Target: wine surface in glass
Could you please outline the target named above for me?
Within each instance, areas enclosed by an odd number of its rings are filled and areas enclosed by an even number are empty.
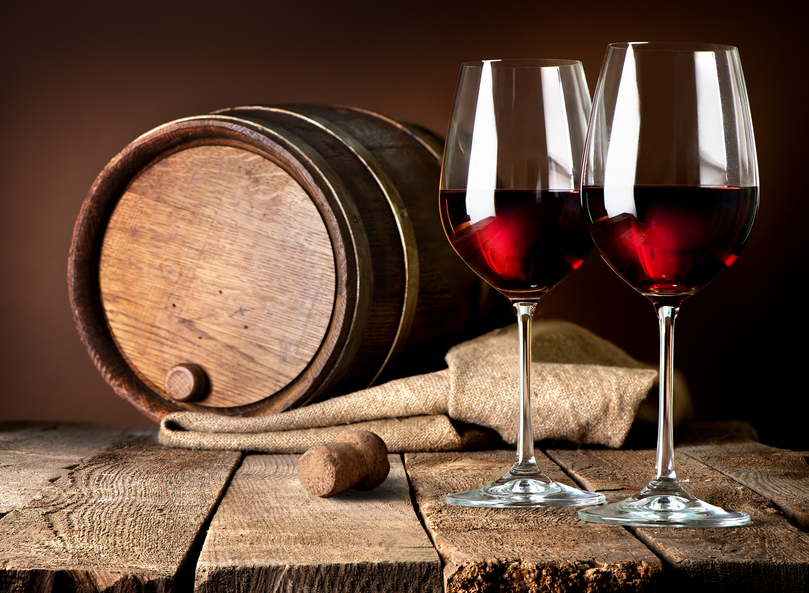
[[[579,191],[543,191],[498,189],[492,191],[487,206],[489,210],[479,215],[467,201],[468,197],[466,190],[444,190],[440,192],[441,218],[449,241],[460,257],[483,279],[510,299],[535,299],[551,289],[582,264],[592,249],[592,241],[582,218]]]
[[[640,186],[631,187],[629,199],[621,193],[605,196],[604,187],[583,187],[585,216],[596,246],[612,269],[639,292],[650,297],[686,297],[696,292],[734,262],[748,238],[752,229],[758,207],[758,187]],[[611,212],[614,206],[620,213]]]

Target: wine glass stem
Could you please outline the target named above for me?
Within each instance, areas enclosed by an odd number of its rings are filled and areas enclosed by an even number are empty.
[[[517,315],[520,341],[519,346],[520,366],[519,377],[520,387],[519,420],[517,440],[517,460],[512,472],[518,471],[533,472],[538,471],[534,453],[534,444],[531,405],[531,346],[532,320],[536,307],[536,302],[515,302],[514,306]]]
[[[666,480],[676,481],[676,475],[674,469],[673,425],[672,405],[673,401],[673,376],[674,334],[675,322],[679,309],[679,305],[674,305],[655,303],[659,322],[660,340],[659,400],[659,415],[657,445],[656,476],[655,481]]]

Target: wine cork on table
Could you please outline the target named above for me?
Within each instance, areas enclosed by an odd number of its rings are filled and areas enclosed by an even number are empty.
[[[382,484],[390,471],[387,448],[383,440],[373,432],[357,430],[344,433],[337,437],[333,443],[312,447],[301,457],[298,468],[298,478],[305,490],[312,495],[325,498],[333,496],[350,488],[362,490],[370,490]]]

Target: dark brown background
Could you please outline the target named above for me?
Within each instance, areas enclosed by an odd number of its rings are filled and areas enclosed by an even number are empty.
[[[740,47],[757,137],[762,190],[760,217],[742,257],[709,287],[686,303],[679,319],[676,362],[690,382],[699,419],[744,418],[755,424],[766,442],[807,449],[807,389],[802,383],[807,323],[802,312],[806,200],[801,188],[807,140],[805,10],[798,4],[693,1],[639,2],[456,2],[414,0],[407,2],[176,2],[147,0],[125,6],[108,2],[56,3],[0,8],[0,336],[0,419],[59,419],[147,425],[148,421],[116,396],[99,375],[77,336],[67,299],[66,262],[73,224],[91,182],[113,156],[140,134],[174,119],[250,103],[314,102],[353,105],[409,120],[444,134],[460,62],[482,58],[545,57],[581,59],[593,91],[607,43],[613,41],[692,40],[731,44]],[[545,298],[541,312],[574,320],[620,345],[640,359],[654,361],[657,355],[657,329],[651,304],[617,279],[594,254],[578,272]]]

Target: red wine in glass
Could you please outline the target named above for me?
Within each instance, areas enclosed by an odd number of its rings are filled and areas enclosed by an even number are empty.
[[[445,231],[455,251],[477,274],[510,299],[538,297],[551,289],[582,264],[592,249],[592,241],[581,215],[579,191],[515,190],[497,189],[491,191],[487,215],[473,222],[475,206],[467,204],[467,192],[463,190],[445,190],[440,192],[440,212]]]
[[[685,297],[695,293],[735,261],[751,233],[758,206],[758,187],[640,186],[633,188],[633,208],[625,209],[626,201],[621,202],[623,210],[635,210],[610,216],[610,203],[602,187],[585,186],[583,190],[590,232],[603,257],[614,271],[636,290],[649,297],[670,298]]]

